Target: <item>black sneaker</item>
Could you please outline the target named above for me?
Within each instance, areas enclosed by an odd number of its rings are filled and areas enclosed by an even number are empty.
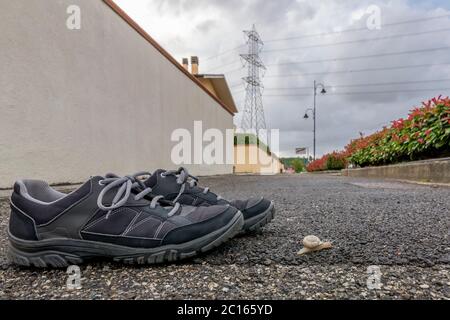
[[[79,264],[91,258],[110,258],[116,261],[128,263],[148,264],[170,262],[192,257],[200,253],[215,248],[240,232],[243,224],[242,214],[235,207],[219,205],[210,207],[183,206],[165,202],[161,196],[148,200],[150,190],[134,177],[113,178],[93,177],[78,189],[69,194],[59,193],[43,181],[25,180],[16,182],[11,199],[11,213],[9,229],[10,250],[9,255],[13,263],[25,266],[48,267],[65,267],[72,264]]]
[[[180,168],[179,170],[175,171],[158,170],[154,173],[146,180],[144,182],[146,186],[152,188],[154,194],[163,195],[165,199],[185,205],[200,206],[223,205],[229,204],[241,211],[244,217],[244,231],[259,231],[261,227],[267,224],[273,219],[275,214],[274,203],[264,198],[252,198],[245,200],[234,200],[230,201],[226,200],[209,190],[209,188],[202,188],[197,185],[199,179],[187,173],[189,172],[184,168]]]

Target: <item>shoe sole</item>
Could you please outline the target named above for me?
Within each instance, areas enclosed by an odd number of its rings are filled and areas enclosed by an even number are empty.
[[[275,209],[274,202],[272,201],[268,209],[262,213],[254,217],[253,217],[244,221],[243,233],[257,232],[261,231],[262,227],[266,225],[272,221],[274,219],[275,215]]]
[[[37,241],[27,241],[16,238],[8,232],[10,242],[8,254],[10,261],[15,264],[20,266],[45,268],[51,267],[56,268],[64,268],[70,265],[78,265],[93,259],[112,259],[113,261],[128,264],[159,264],[179,261],[193,257],[211,250],[221,245],[238,234],[242,229],[244,220],[241,212],[237,212],[231,221],[225,226],[207,235],[183,244],[173,245],[169,245],[148,249],[135,248],[99,242],[69,239],[53,239]]]

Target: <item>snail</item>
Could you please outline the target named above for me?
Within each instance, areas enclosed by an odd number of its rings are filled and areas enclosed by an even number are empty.
[[[311,236],[306,236],[303,240],[303,242],[304,248],[299,251],[297,255],[302,255],[307,253],[314,252],[326,249],[332,248],[332,243],[330,242],[323,242],[316,236],[309,235]]]

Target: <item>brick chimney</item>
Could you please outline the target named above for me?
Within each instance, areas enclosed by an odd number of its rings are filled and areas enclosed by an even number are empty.
[[[183,58],[182,60],[182,64],[185,70],[189,71],[189,62],[188,58]]]
[[[193,75],[198,75],[199,71],[199,58],[196,56],[192,56],[191,59],[191,71]]]

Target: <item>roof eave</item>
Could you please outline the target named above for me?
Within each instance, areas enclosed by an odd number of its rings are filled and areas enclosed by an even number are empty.
[[[223,108],[229,113],[234,116],[235,112],[226,105],[215,96],[194,76],[180,64],[177,62],[178,61],[162,47],[136,22],[127,14],[112,0],[101,0],[106,4],[127,23],[136,31],[156,49],[170,62],[178,69],[183,73],[198,86],[214,100]]]

